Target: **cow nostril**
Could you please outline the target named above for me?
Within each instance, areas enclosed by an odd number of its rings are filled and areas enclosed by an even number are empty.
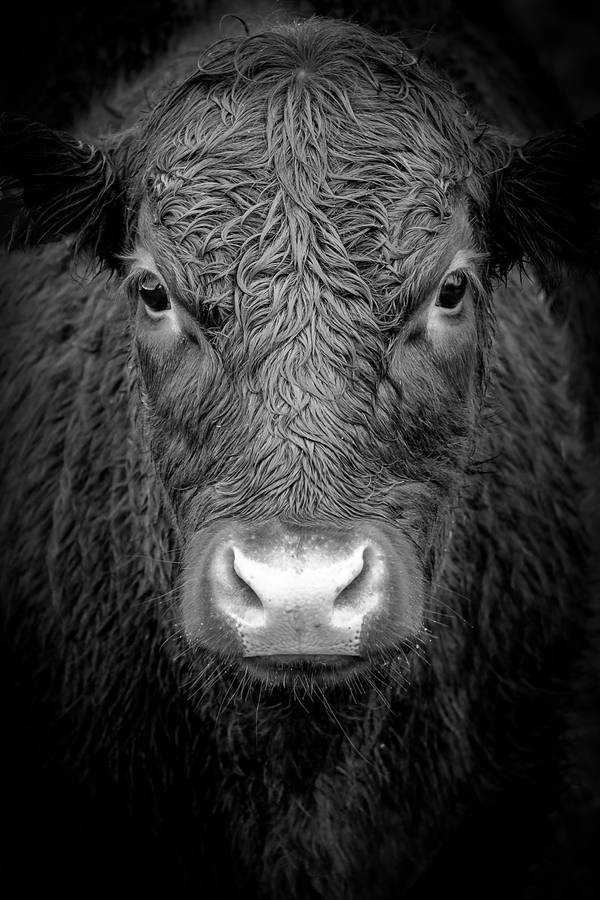
[[[241,578],[234,571],[233,576],[233,580],[235,585],[239,601],[245,608],[250,609],[263,610],[264,608],[260,599],[253,589]]]
[[[244,577],[236,563],[236,558],[235,551],[232,547],[227,553],[228,561],[230,567],[232,580],[235,585],[241,603],[248,609],[264,610],[263,603],[255,591]]]
[[[368,580],[367,561],[367,557],[366,550],[364,550],[352,570],[351,576],[345,585],[343,585],[334,600],[333,606],[334,610],[350,608],[356,605],[358,599],[362,594]]]

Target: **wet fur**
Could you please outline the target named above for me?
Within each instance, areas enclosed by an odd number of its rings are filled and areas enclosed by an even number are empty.
[[[577,412],[569,392],[570,342],[538,298],[539,284],[514,272],[490,294],[489,273],[481,272],[479,357],[465,367],[477,376],[463,385],[464,419],[432,410],[431,396],[457,402],[439,366],[416,374],[400,417],[390,367],[390,332],[420,286],[406,278],[416,272],[427,283],[431,244],[412,242],[407,188],[419,179],[409,170],[396,199],[400,264],[390,270],[406,291],[391,316],[387,282],[367,297],[372,271],[356,272],[332,236],[321,282],[330,290],[324,326],[337,317],[336,341],[318,332],[320,291],[311,290],[310,253],[302,252],[303,228],[322,215],[303,182],[282,184],[267,204],[294,198],[294,215],[277,219],[251,201],[249,215],[259,218],[252,261],[239,276],[257,302],[236,311],[223,257],[215,251],[216,280],[193,270],[200,242],[222,238],[226,220],[231,255],[242,252],[234,214],[220,206],[202,234],[190,233],[189,267],[173,258],[170,269],[191,309],[208,318],[201,368],[187,351],[168,359],[130,345],[133,322],[115,279],[73,282],[69,270],[71,248],[63,244],[8,258],[1,275],[6,295],[3,492],[12,499],[2,510],[8,592],[19,599],[8,615],[22,681],[33,678],[40,656],[45,688],[33,707],[55,722],[41,733],[53,741],[43,760],[73,773],[73,795],[108,824],[101,837],[113,851],[111,831],[123,817],[144,836],[132,849],[129,877],[204,888],[205,897],[386,898],[396,896],[421,876],[446,840],[471,814],[484,823],[479,841],[456,853],[465,865],[452,882],[476,893],[477,877],[467,864],[474,847],[490,857],[498,893],[524,883],[543,843],[560,749],[561,714],[585,581],[585,550],[579,511]],[[411,509],[421,551],[435,584],[420,642],[374,664],[368,674],[340,687],[319,688],[306,677],[294,691],[262,688],[221,659],[192,657],[174,630],[175,586],[181,560],[178,532],[229,514],[332,518],[361,514],[397,518],[399,509]],[[451,185],[460,183],[474,223],[484,220],[482,172],[491,159],[508,159],[509,145],[494,135],[462,174],[450,172],[458,141],[470,148],[477,125],[465,116],[463,133],[456,117],[435,124],[441,133],[458,128],[448,139],[445,177],[428,174],[418,200],[437,179],[446,189],[429,198],[439,222],[436,249],[441,254],[450,219],[443,208]],[[129,137],[133,209],[148,203],[141,223],[169,222],[183,242],[184,214],[160,188],[160,167],[144,172]],[[231,449],[254,435],[272,443],[271,463],[263,470],[255,448],[237,459]],[[286,278],[298,278],[296,304],[307,304],[302,316],[286,317]],[[217,358],[227,373],[243,374],[244,395],[237,412]],[[305,366],[297,336],[311,328],[320,357]],[[148,133],[181,115],[181,107],[167,104],[148,122]],[[322,436],[290,494],[289,473],[304,465],[308,438]],[[265,325],[280,314],[277,345],[265,347]],[[335,223],[348,244],[361,223],[354,218]],[[185,161],[186,140],[162,166],[168,172]],[[280,385],[301,387],[311,400],[298,406],[294,392],[279,397]],[[526,860],[516,850],[520,836],[537,828]],[[501,833],[485,816],[506,803]],[[169,494],[161,491],[149,449],[149,436]],[[268,403],[253,406],[251,387],[261,385]],[[351,363],[357,373],[354,394],[347,390],[346,373]],[[309,147],[315,133],[309,130],[289,143]],[[381,466],[371,492],[364,490],[376,460]],[[290,84],[280,103],[302,103]],[[431,75],[432,109],[438,110],[438,83]],[[210,490],[226,473],[230,492]],[[373,196],[368,216],[387,214]],[[192,290],[205,278],[202,309]],[[287,152],[274,128],[272,152]],[[204,415],[188,402],[191,384]],[[173,422],[160,426],[161,403]],[[336,391],[319,397],[321,379]],[[179,98],[194,103],[193,84]],[[207,482],[189,489],[200,470]],[[369,261],[376,245],[365,243]]]

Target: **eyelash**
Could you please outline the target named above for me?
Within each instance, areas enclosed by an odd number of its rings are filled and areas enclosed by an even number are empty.
[[[146,276],[138,281],[137,286],[138,295],[147,308],[151,313],[158,314],[166,311],[172,307],[166,290],[162,284],[157,280],[151,287],[144,283]]]
[[[159,319],[172,308],[167,290],[158,277],[151,271],[144,270],[133,275],[127,286],[127,290],[133,302],[141,301],[148,316],[155,319]]]
[[[468,278],[465,272],[461,270],[455,270],[448,275],[442,284],[435,303],[436,307],[440,308],[448,314],[456,314],[460,309],[469,284]]]

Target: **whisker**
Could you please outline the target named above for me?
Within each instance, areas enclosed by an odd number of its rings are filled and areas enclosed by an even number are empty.
[[[342,725],[339,719],[336,715],[321,686],[317,684],[315,686],[319,696],[322,700],[326,710],[331,719],[337,726],[345,739],[353,750],[368,766],[373,767],[373,762],[365,756],[352,740]]]

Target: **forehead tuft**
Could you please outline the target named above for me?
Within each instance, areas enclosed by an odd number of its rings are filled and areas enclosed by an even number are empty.
[[[198,69],[162,100],[147,123],[142,137],[148,152],[148,186],[158,197],[187,177],[194,154],[207,156],[221,144],[228,144],[224,159],[240,141],[258,151],[261,139],[274,154],[280,142],[291,146],[290,164],[312,146],[327,150],[327,140],[369,152],[380,143],[385,151],[411,157],[413,171],[419,159],[427,164],[432,176],[460,182],[472,170],[473,142],[477,127],[461,98],[425,65],[419,62],[400,40],[373,34],[357,26],[324,20],[310,20],[242,38],[217,42],[200,58]],[[284,153],[279,153],[278,163],[286,162]],[[319,159],[311,158],[310,165],[318,165]]]
[[[348,24],[311,20],[234,41],[222,41],[206,52],[197,71],[165,98],[148,120],[143,137],[147,161],[143,183],[144,239],[176,271],[180,289],[187,285],[191,302],[230,307],[235,290],[276,297],[293,287],[316,296],[323,288],[330,292],[378,293],[383,305],[402,288],[413,295],[457,243],[457,209],[466,206],[476,164],[474,145],[477,125],[452,89],[416,60],[400,41],[385,38]]]

